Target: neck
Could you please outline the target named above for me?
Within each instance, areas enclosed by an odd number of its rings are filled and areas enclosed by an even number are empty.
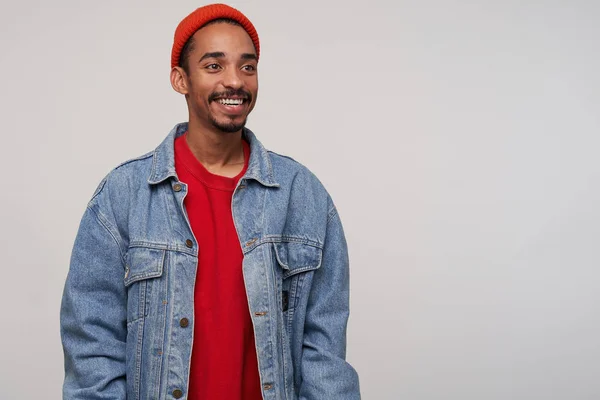
[[[244,156],[242,142],[242,130],[232,133],[219,131],[215,129],[208,129],[190,119],[186,138],[188,146],[198,161],[210,170],[220,169],[228,165],[244,164]]]

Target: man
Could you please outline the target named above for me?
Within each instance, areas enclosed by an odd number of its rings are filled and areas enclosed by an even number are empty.
[[[177,124],[155,151],[119,165],[104,178],[89,201],[75,241],[61,309],[61,333],[65,356],[64,399],[164,399],[237,400],[276,399],[351,400],[360,398],[358,376],[344,358],[349,297],[349,277],[347,248],[340,219],[332,200],[317,178],[298,162],[266,150],[244,123],[256,102],[258,88],[257,67],[260,53],[259,38],[253,25],[241,12],[223,4],[201,7],[182,20],[176,30],[171,59],[171,85],[186,98],[190,122]]]

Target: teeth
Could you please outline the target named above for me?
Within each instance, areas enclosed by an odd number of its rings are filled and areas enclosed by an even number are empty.
[[[218,99],[217,101],[222,104],[225,105],[240,105],[242,104],[244,100],[242,99]]]

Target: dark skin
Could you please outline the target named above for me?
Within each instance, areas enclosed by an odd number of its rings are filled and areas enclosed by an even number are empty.
[[[215,174],[230,177],[236,176],[243,169],[244,159],[241,136],[247,117],[254,107],[258,91],[257,60],[253,42],[242,27],[225,23],[217,23],[200,28],[193,36],[193,47],[188,60],[188,74],[182,67],[173,67],[170,78],[173,89],[179,93],[185,95],[189,113],[189,123],[187,141],[192,152],[198,160],[206,169]]]

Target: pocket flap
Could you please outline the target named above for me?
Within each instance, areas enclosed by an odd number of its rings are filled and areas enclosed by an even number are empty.
[[[318,269],[321,265],[322,251],[320,248],[303,243],[291,242],[274,243],[275,254],[279,265],[287,272],[284,272],[284,278],[301,272]]]
[[[155,278],[161,276],[163,272],[163,268],[166,251],[165,250],[142,247],[133,247],[128,250],[124,281],[125,286],[128,286],[137,281],[150,278]]]

